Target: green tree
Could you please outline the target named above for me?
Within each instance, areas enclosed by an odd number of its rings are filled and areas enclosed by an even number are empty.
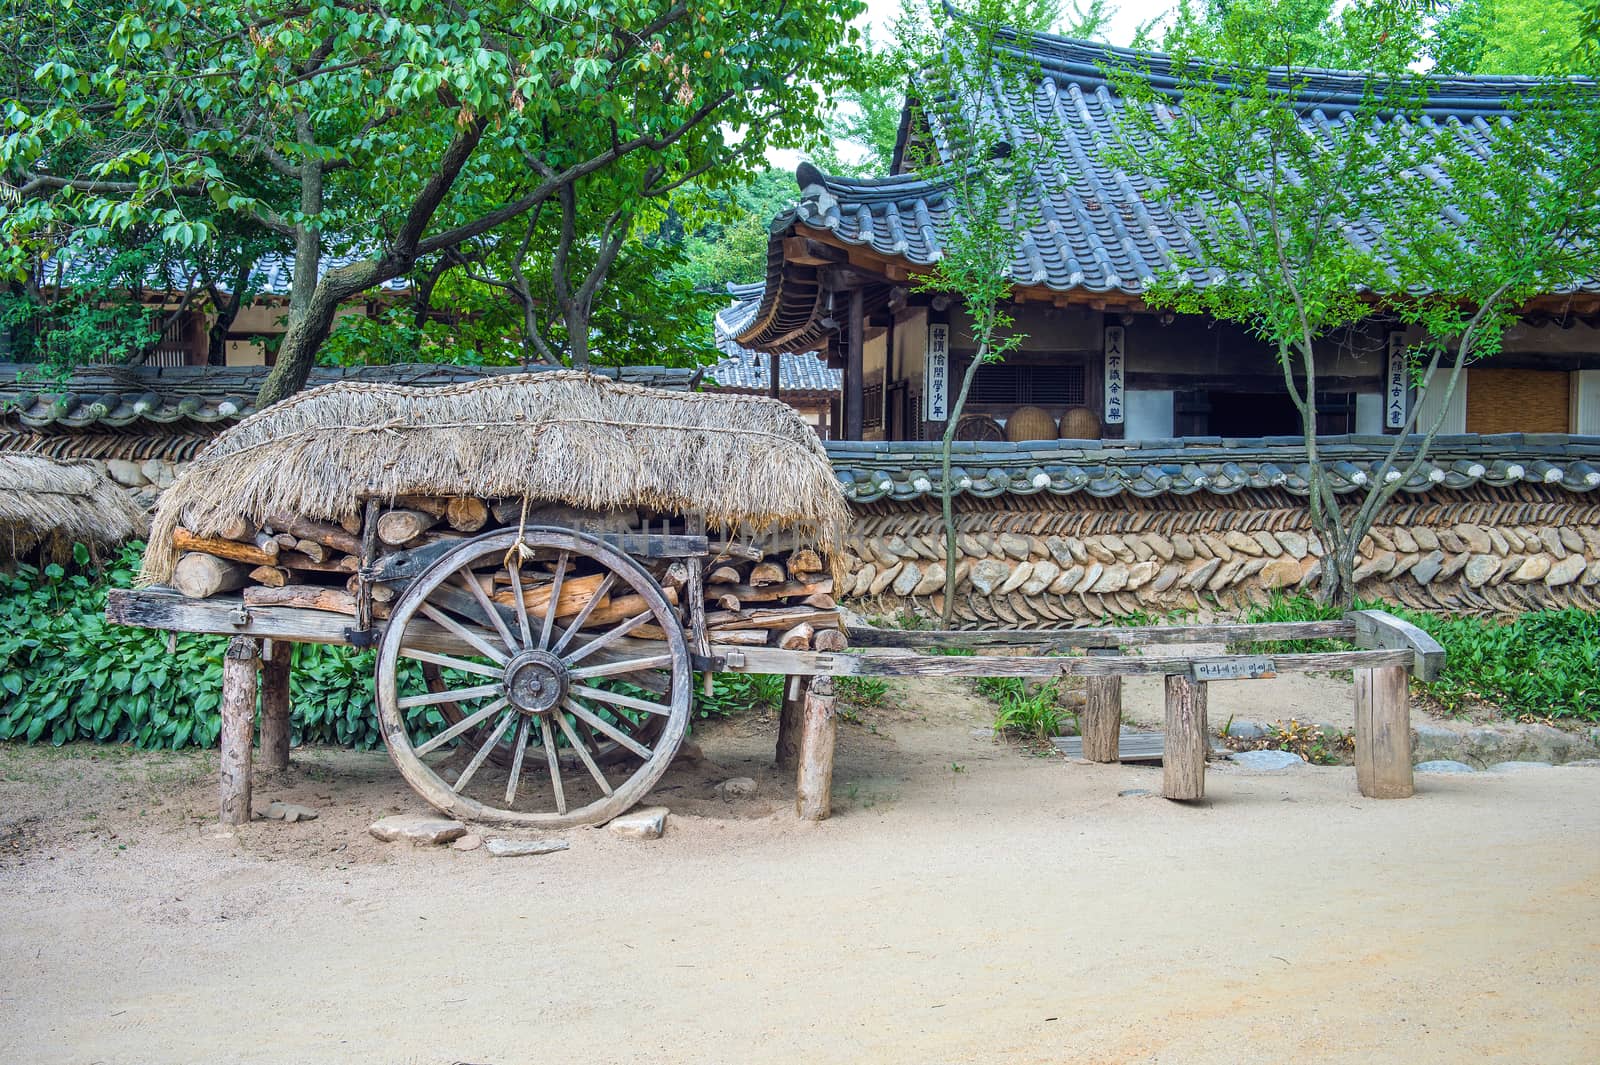
[[[1019,236],[1030,224],[1027,190],[1046,139],[1037,125],[1014,133],[998,122],[980,117],[994,114],[988,103],[997,85],[1023,86],[1030,93],[1038,75],[1016,47],[1016,36],[1026,37],[1026,31],[1011,31],[1002,21],[1015,7],[1003,0],[978,0],[969,9],[943,19],[940,12],[924,8],[898,27],[914,71],[913,90],[927,122],[945,134],[906,161],[908,168],[939,184],[952,205],[953,222],[942,236],[941,256],[912,282],[915,289],[958,295],[970,320],[970,333],[976,349],[951,406],[941,442],[941,506],[945,535],[945,587],[942,624],[948,628],[954,607],[957,551],[952,474],[952,444],[978,369],[1018,348],[1024,339],[1008,310]]]
[[[1580,41],[1582,35],[1584,10],[1581,0],[1456,0],[1438,19],[1429,51],[1441,73],[1534,75],[1578,73],[1583,69]]]
[[[1495,354],[1526,300],[1600,274],[1600,130],[1591,118],[1600,104],[1593,83],[1553,82],[1516,100],[1507,121],[1487,123],[1480,143],[1430,135],[1421,117],[1430,82],[1410,72],[1422,45],[1414,8],[1387,0],[1365,0],[1342,14],[1350,46],[1362,57],[1362,99],[1319,123],[1306,122],[1292,89],[1304,83],[1300,41],[1280,23],[1228,15],[1215,25],[1183,20],[1171,39],[1178,85],[1170,92],[1139,68],[1115,72],[1127,104],[1125,132],[1114,161],[1164,190],[1167,203],[1187,220],[1192,251],[1179,253],[1175,268],[1146,287],[1150,304],[1242,323],[1275,348],[1289,396],[1301,414],[1310,472],[1309,514],[1325,546],[1321,590],[1326,600],[1347,605],[1355,593],[1353,570],[1359,544],[1383,504],[1420,471],[1465,366]],[[1366,487],[1341,499],[1321,462],[1317,438],[1318,344],[1381,313],[1419,338],[1408,353],[1419,397],[1376,471],[1354,475]],[[1436,398],[1439,415],[1420,425],[1421,395]]]
[[[9,134],[0,144],[0,171],[28,210],[11,210],[0,222],[7,243],[48,231],[44,214],[64,210],[112,230],[160,224],[163,239],[187,249],[207,241],[217,213],[259,224],[291,244],[295,263],[286,332],[259,401],[271,403],[300,388],[343,302],[537,212],[547,212],[569,249],[607,247],[630,227],[629,205],[666,194],[687,180],[720,181],[742,172],[772,146],[799,146],[819,130],[818,102],[855,76],[858,0],[756,0],[692,7],[669,0],[624,0],[585,5],[572,0],[488,0],[395,8],[346,0],[316,0],[292,7],[231,0],[202,5],[156,0],[103,17],[67,0],[20,10],[0,48],[1,61],[21,90],[7,105]],[[564,312],[569,336],[582,335],[598,289],[585,275]],[[329,252],[355,252],[355,261],[326,269]]]

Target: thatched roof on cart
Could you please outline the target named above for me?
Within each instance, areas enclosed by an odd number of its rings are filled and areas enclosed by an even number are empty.
[[[700,511],[715,529],[789,529],[831,554],[849,521],[844,497],[816,433],[787,404],[762,397],[665,391],[570,371],[508,376],[438,389],[347,382],[313,389],[249,417],[217,437],[159,500],[143,578],[164,583],[176,562],[171,538],[178,524],[201,535],[215,534],[239,516],[255,523],[282,512],[333,522],[355,515],[365,500],[417,495],[554,502],[588,510],[635,508],[681,513]]]
[[[64,556],[75,542],[95,549],[115,546],[144,534],[147,516],[129,494],[87,462],[62,461],[30,453],[0,452],[0,559],[10,560],[42,547],[51,557]]]

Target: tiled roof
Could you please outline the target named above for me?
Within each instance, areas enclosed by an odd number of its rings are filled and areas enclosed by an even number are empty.
[[[1039,69],[1039,82],[1033,94],[994,91],[987,106],[1021,138],[1017,116],[1026,107],[1042,108],[1050,143],[1048,163],[1034,174],[1027,194],[1035,221],[1023,236],[1010,273],[1018,285],[1137,296],[1151,278],[1173,266],[1174,249],[1190,253],[1189,227],[1199,219],[1180,216],[1148,181],[1111,166],[1105,161],[1126,105],[1109,83],[1104,68],[1148,65],[1157,89],[1176,94],[1169,57],[1045,35],[1031,36],[1024,47],[1011,35],[1011,47]],[[800,204],[774,221],[774,252],[795,222],[827,232],[843,244],[865,246],[880,255],[923,267],[939,260],[952,224],[952,201],[939,183],[908,175],[861,179],[827,175],[802,165]],[[1486,143],[1490,123],[1505,121],[1514,96],[1537,84],[1534,79],[1484,76],[1431,79],[1420,129],[1435,137],[1459,138],[1476,148]],[[1292,89],[1301,104],[1301,120],[1312,133],[1350,119],[1340,112],[1360,103],[1362,79],[1334,71],[1307,71],[1304,83]],[[788,350],[774,339],[795,327],[792,321],[816,296],[808,287],[775,301],[778,276],[770,253],[768,301],[752,325],[785,318],[785,328],[758,330],[742,336],[743,341]],[[1349,227],[1351,243],[1366,245],[1382,238],[1369,223],[1358,222]],[[1600,278],[1585,279],[1577,290],[1600,293]],[[1211,280],[1206,270],[1190,270],[1190,278],[1200,286]],[[946,131],[935,124],[930,133],[942,151]]]
[[[1046,494],[1064,496],[1081,492],[1098,497],[1206,493],[1226,495],[1248,488],[1278,488],[1300,496],[1308,493],[1310,468],[1299,436],[1247,439],[1197,438],[1124,444],[1114,441],[1011,443],[956,442],[952,475],[954,494],[984,498]],[[1558,485],[1576,493],[1600,491],[1600,438],[1547,434],[1439,436],[1418,474],[1401,488],[1414,494],[1440,488],[1461,489],[1482,483],[1496,487],[1525,483]],[[831,441],[824,444],[847,497],[854,502],[909,501],[939,494],[941,461],[938,442],[884,442]],[[1370,485],[1393,438],[1364,436],[1322,437],[1318,447],[1337,492],[1347,493]]]
[[[734,302],[715,316],[715,343],[725,356],[708,370],[708,376],[725,388],[766,392],[770,382],[769,355],[754,351],[739,344],[736,337],[750,325],[756,315],[765,286],[758,284],[728,286]],[[814,351],[783,354],[779,358],[779,383],[781,392],[839,392],[842,380],[842,371],[830,367]]]
[[[94,367],[79,369],[64,383],[38,379],[38,366],[0,363],[0,424],[32,430],[134,429],[163,424],[181,428],[236,421],[254,412],[254,399],[268,371],[266,367]],[[470,367],[436,364],[314,368],[307,387],[347,380],[428,386],[455,384],[501,374],[524,372],[522,367]],[[693,370],[652,367],[594,368],[594,372],[628,382],[664,388],[687,388]]]

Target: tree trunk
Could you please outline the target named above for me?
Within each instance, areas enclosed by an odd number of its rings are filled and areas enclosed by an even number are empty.
[[[941,439],[941,463],[942,467],[941,506],[945,538],[945,576],[944,601],[941,613],[941,626],[947,630],[951,626],[955,602],[956,572],[958,552],[951,481],[952,447],[958,424],[978,369],[987,358],[988,344],[986,339],[980,342],[978,349],[967,369],[956,402],[949,411],[945,429]]]

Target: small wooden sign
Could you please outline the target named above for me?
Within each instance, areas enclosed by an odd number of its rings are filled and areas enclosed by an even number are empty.
[[[1236,658],[1198,659],[1191,662],[1191,677],[1197,681],[1209,681],[1247,679],[1262,679],[1275,677],[1277,672],[1274,660],[1266,657]]]

